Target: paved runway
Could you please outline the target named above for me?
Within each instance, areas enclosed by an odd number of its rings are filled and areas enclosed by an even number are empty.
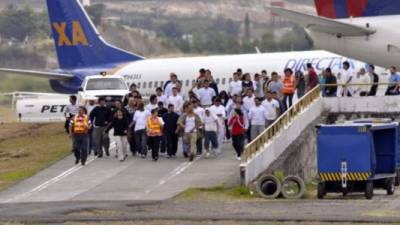
[[[83,167],[79,165],[73,166],[74,159],[71,155],[34,176],[0,193],[0,203],[37,202],[82,201],[99,201],[140,200],[166,200],[191,187],[212,187],[224,184],[232,179],[239,179],[239,162],[234,157],[234,151],[230,144],[225,144],[222,155],[217,158],[206,159],[202,157],[196,158],[193,162],[189,162],[180,155],[175,159],[167,159],[162,156],[158,162],[153,162],[149,157],[145,159],[130,156],[127,161],[120,163],[114,156],[115,154],[113,150],[110,157],[100,158],[89,157],[87,165]]]

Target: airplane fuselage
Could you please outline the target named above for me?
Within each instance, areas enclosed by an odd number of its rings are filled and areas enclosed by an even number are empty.
[[[388,69],[391,66],[400,66],[400,38],[400,30],[397,29],[400,21],[400,16],[379,16],[377,17],[366,17],[343,19],[339,19],[339,21],[364,27],[368,27],[376,31],[374,34],[366,36],[352,37],[340,37],[340,35],[335,35],[313,31],[306,29],[307,32],[313,40],[315,47],[327,50],[335,53],[380,66]]]

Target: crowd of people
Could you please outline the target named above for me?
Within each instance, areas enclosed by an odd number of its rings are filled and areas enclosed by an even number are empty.
[[[199,75],[188,93],[182,93],[182,85],[176,74],[171,73],[169,81],[165,83],[163,87],[157,87],[146,104],[139,90],[135,84],[131,85],[129,94],[123,100],[117,100],[110,106],[104,98],[91,98],[79,103],[75,96],[70,97],[71,104],[67,106],[66,115],[67,119],[66,128],[73,140],[73,151],[76,157],[76,164],[85,164],[88,154],[93,154],[100,158],[104,155],[109,156],[110,142],[109,133],[112,129],[116,145],[117,152],[116,156],[121,162],[125,161],[129,154],[146,158],[149,151],[153,160],[158,161],[161,155],[170,158],[178,157],[178,140],[182,139],[182,155],[192,161],[196,155],[204,154],[206,158],[219,156],[222,152],[222,146],[224,142],[231,141],[237,159],[241,160],[245,144],[251,142],[269,126],[286,110],[292,105],[295,93],[299,99],[319,84],[322,84],[321,89],[322,95],[329,97],[340,95],[345,96],[353,96],[358,94],[362,96],[375,95],[377,90],[377,84],[354,86],[350,84],[359,83],[371,84],[379,82],[379,77],[374,71],[374,66],[370,64],[368,71],[361,69],[357,74],[353,72],[348,62],[343,62],[343,72],[335,75],[328,67],[319,76],[311,64],[307,64],[307,71],[304,73],[300,71],[295,72],[288,68],[283,71],[285,75],[281,76],[276,72],[272,72],[269,76],[266,70],[256,74],[243,73],[241,69],[234,72],[228,90],[220,90],[212,75],[210,70],[200,69]],[[390,81],[394,84],[388,86],[387,94],[398,94],[400,79],[395,67],[392,67]],[[338,92],[338,82],[344,87]]]

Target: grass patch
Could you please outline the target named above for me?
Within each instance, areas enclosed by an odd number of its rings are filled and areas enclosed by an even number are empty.
[[[71,150],[71,141],[63,131],[63,124],[44,124],[38,125],[14,123],[0,125],[0,130],[7,131],[7,134],[0,134],[7,137],[5,138],[0,138],[0,191],[6,189],[14,184],[31,176],[68,155]]]
[[[185,191],[176,197],[177,200],[193,200],[197,199],[208,200],[237,200],[254,199],[258,196],[249,189],[250,188],[239,186],[235,187],[224,187],[202,188],[191,188]]]

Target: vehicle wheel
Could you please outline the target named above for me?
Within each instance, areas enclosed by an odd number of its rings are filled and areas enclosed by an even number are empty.
[[[387,192],[387,195],[393,195],[395,191],[395,178],[389,178],[387,179],[386,180],[386,186],[385,188]]]
[[[274,199],[278,197],[281,192],[281,183],[275,176],[271,175],[264,175],[266,176],[262,176],[258,181],[256,187],[257,192],[261,197],[269,199]]]
[[[304,195],[305,191],[305,186],[304,182],[300,177],[296,176],[287,176],[282,182],[282,188],[281,192],[283,197],[289,199],[298,199],[302,197]]]
[[[396,171],[395,186],[400,186],[400,169],[397,169]]]
[[[366,184],[365,191],[365,195],[366,199],[372,199],[372,198],[374,194],[374,188],[373,181],[367,181]]]
[[[319,182],[318,184],[317,191],[317,195],[318,199],[322,199],[324,198],[326,194],[325,183],[323,182]]]

